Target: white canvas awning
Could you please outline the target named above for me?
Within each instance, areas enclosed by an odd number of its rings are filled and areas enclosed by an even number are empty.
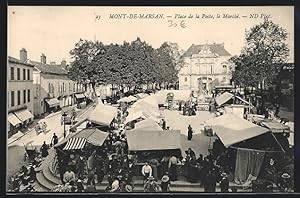
[[[77,99],[81,99],[87,97],[82,93],[78,93],[80,94],[75,94],[75,96]]]
[[[128,144],[128,148],[130,151],[134,151],[165,150],[179,149],[181,148],[180,137],[180,132],[179,130],[161,131],[159,130],[145,131],[137,129],[138,130],[134,130],[126,131],[126,135]]]
[[[116,115],[118,111],[118,109],[114,107],[100,104],[99,103],[91,113],[89,117],[89,120],[93,123],[100,125],[110,125],[112,121]]]
[[[147,117],[147,116],[143,111],[139,110],[136,111],[129,109],[129,114],[126,118],[126,121],[123,123],[126,124],[132,121],[136,120],[140,118],[146,119]]]
[[[217,135],[223,143],[225,147],[229,146],[254,137],[264,134],[270,131],[270,130],[263,127],[261,127],[250,122],[244,119],[238,117],[232,114],[224,114],[224,115],[207,120],[206,123],[207,125],[212,127],[213,130]]]
[[[58,106],[60,105],[60,101],[56,98],[50,98],[52,99],[47,99],[45,100],[46,102],[49,106],[49,107],[53,107]]]
[[[120,99],[117,101],[118,103],[123,102],[127,102],[127,103],[139,100],[135,97],[133,96],[127,96],[129,97],[124,97]]]
[[[274,122],[261,122],[261,124],[269,129],[274,133],[290,132],[289,131],[289,127],[283,124],[276,122],[272,121]]]
[[[23,122],[21,120],[16,117],[17,116],[12,113],[9,113],[7,118],[10,123],[14,126],[18,125],[16,124],[20,124]]]
[[[222,94],[221,95],[216,97],[215,100],[218,106],[221,106],[222,105],[234,97],[234,95],[228,92],[226,92]]]
[[[19,119],[23,122],[29,119],[32,119],[34,117],[31,112],[27,109],[22,109],[24,110],[15,111],[14,113],[18,118]]]
[[[152,130],[156,130],[161,131],[163,130],[152,118],[148,118],[135,124],[135,129],[144,130],[144,131],[147,130],[147,131]]]

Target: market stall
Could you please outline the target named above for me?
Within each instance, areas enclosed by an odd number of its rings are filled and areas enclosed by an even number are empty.
[[[134,102],[138,100],[136,97],[132,96],[127,96],[129,97],[124,97],[118,100],[117,102],[119,103],[123,102],[128,103]]]
[[[88,118],[88,120],[90,120],[92,124],[99,126],[101,129],[106,127],[109,126],[117,114],[118,110],[117,108],[111,106],[100,104],[98,104],[92,112]]]
[[[144,120],[136,123],[135,125],[135,129],[144,130],[144,131],[155,130],[161,131],[163,130],[152,118],[148,118]]]
[[[256,180],[260,174],[261,167],[272,157],[276,156],[276,153],[284,153],[282,147],[273,134],[269,129],[256,125],[244,119],[238,117],[232,114],[226,114],[206,121],[207,125],[211,126],[212,130],[227,149],[233,149],[235,154],[231,161],[235,160],[234,176],[234,181],[239,184],[248,185],[254,180]]]

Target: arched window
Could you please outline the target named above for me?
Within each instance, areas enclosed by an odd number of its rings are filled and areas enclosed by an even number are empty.
[[[185,77],[185,82],[187,82],[187,77]]]

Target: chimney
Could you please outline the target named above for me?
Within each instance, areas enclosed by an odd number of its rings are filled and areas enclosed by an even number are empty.
[[[66,60],[64,58],[61,63],[61,67],[65,69],[66,69]]]
[[[41,63],[47,64],[46,63],[46,57],[42,52],[41,59]]]
[[[51,64],[49,65],[53,65],[57,64],[53,61],[49,63]]]
[[[27,60],[27,52],[25,48],[22,48],[20,51],[20,59],[22,62],[26,62]]]

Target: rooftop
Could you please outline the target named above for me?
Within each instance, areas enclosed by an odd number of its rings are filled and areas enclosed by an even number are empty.
[[[26,62],[24,62],[16,58],[9,56],[8,57],[8,61],[12,63],[20,64],[32,67],[34,67],[34,65]]]
[[[30,61],[30,63],[34,65],[37,69],[41,71],[41,73],[51,74],[62,75],[66,75],[69,73],[60,65],[56,65],[46,64],[34,61]]]
[[[185,57],[190,57],[195,54],[198,54],[204,46],[208,46],[211,52],[220,56],[231,56],[231,55],[224,47],[224,43],[220,43],[222,44],[210,44],[204,45],[206,44],[198,45],[194,45],[194,44],[182,55],[183,59]]]

